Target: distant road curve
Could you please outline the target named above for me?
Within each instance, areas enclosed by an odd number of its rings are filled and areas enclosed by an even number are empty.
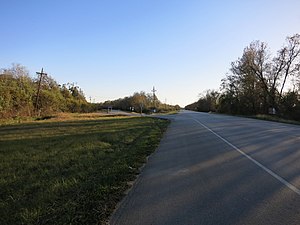
[[[300,225],[300,126],[228,116],[187,111],[182,111],[178,114],[165,116],[173,121],[156,152],[152,155],[132,189],[111,218],[110,224],[150,224],[154,225],[195,224],[235,224],[248,225],[252,224],[293,225]]]

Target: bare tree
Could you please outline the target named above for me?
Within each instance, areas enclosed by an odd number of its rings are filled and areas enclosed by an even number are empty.
[[[280,92],[280,97],[282,97],[283,90],[286,83],[287,78],[291,76],[298,75],[299,75],[300,67],[300,37],[299,33],[294,35],[290,37],[287,37],[287,46],[284,47],[279,53],[281,57],[281,61],[280,64],[283,64],[283,69],[279,71],[281,72],[279,73],[283,73],[283,81]]]

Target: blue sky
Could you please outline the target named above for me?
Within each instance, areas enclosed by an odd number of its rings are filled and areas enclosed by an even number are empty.
[[[87,98],[91,98],[97,102],[115,99],[131,95],[136,91],[143,91],[150,92],[154,85],[157,90],[157,95],[162,102],[184,106],[197,100],[199,94],[208,89],[218,89],[221,81],[230,67],[230,63],[240,57],[244,48],[254,40],[260,40],[268,43],[271,51],[275,53],[284,43],[286,37],[300,32],[300,0],[217,0],[213,1],[191,0],[55,0],[0,0],[1,13],[0,18],[1,33],[0,38],[0,68],[8,68],[13,63],[19,63],[27,67],[33,77],[43,66],[45,71],[60,83],[75,82],[82,88]]]

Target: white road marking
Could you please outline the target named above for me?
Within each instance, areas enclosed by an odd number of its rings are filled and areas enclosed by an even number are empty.
[[[191,118],[203,127],[212,133],[234,149],[247,158],[261,168],[279,181],[297,194],[300,195],[300,190],[296,187],[283,178],[278,175],[271,170],[266,167],[254,159],[250,156],[234,145],[218,134],[196,119],[195,118]]]

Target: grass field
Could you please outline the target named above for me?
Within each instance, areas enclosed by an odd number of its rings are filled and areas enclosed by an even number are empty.
[[[169,122],[165,120],[150,118],[139,118],[116,118],[51,122],[40,122],[24,124],[0,126],[0,224],[104,224],[117,203],[123,196],[124,191],[128,188],[128,181],[134,180],[137,173],[149,154],[155,150]]]

